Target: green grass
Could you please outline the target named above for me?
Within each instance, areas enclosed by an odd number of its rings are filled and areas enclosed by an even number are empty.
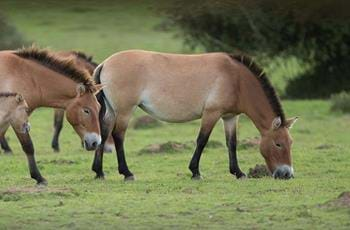
[[[168,228],[187,229],[193,228],[208,229],[350,229],[350,207],[322,206],[327,202],[334,199],[342,192],[350,190],[350,145],[349,140],[350,116],[330,113],[330,101],[284,101],[284,107],[289,116],[301,116],[291,132],[294,139],[293,161],[296,172],[295,179],[287,181],[274,180],[270,178],[258,179],[236,180],[229,174],[227,150],[223,147],[206,149],[201,160],[201,171],[204,177],[204,181],[191,181],[187,167],[192,154],[192,150],[161,154],[139,154],[140,150],[150,144],[170,141],[185,142],[194,141],[199,127],[199,121],[182,124],[167,124],[151,129],[128,130],[126,142],[126,155],[129,165],[138,180],[126,184],[118,173],[115,154],[106,154],[104,161],[106,181],[94,180],[94,173],[90,170],[93,153],[84,151],[80,146],[80,140],[69,125],[65,124],[61,138],[61,153],[55,155],[50,148],[53,112],[49,109],[38,109],[31,117],[32,129],[31,134],[34,142],[39,168],[49,182],[47,189],[36,189],[34,180],[30,179],[25,156],[12,131],[8,133],[14,152],[13,156],[0,155],[0,229],[55,229],[59,228],[82,229],[131,229],[135,228],[160,229]],[[93,54],[99,62],[114,52],[126,49],[137,48],[170,52],[182,52],[181,39],[173,37],[172,33],[159,32],[153,29],[161,20],[152,9],[152,1],[75,1],[27,1],[1,0],[0,9],[23,34],[28,39],[42,46],[48,46],[58,50],[78,49]],[[305,68],[292,58],[288,61],[274,60],[268,68],[273,72],[272,79],[282,92],[286,79]],[[245,172],[256,165],[264,162],[256,146],[255,148],[239,148],[239,163]],[[240,121],[239,140],[259,135],[251,122],[243,116]],[[224,143],[222,124],[217,124],[211,139]],[[137,110],[137,117],[142,113]],[[281,63],[284,67],[278,68]]]
[[[36,0],[26,1],[2,0],[0,3],[0,10],[17,28],[27,39],[34,42],[43,47],[47,46],[57,50],[81,50],[94,55],[98,61],[102,61],[110,55],[118,51],[129,49],[143,49],[168,52],[180,52],[182,45],[182,40],[179,38],[174,38],[173,33],[167,33],[158,31],[153,29],[162,21],[155,9],[157,3],[149,0],[145,1],[139,0],[124,1],[120,0],[114,1],[103,0],[99,1],[75,1],[71,0],[57,1],[50,1]]]
[[[62,152],[58,154],[53,153],[49,148],[50,139],[52,110],[42,109],[33,114],[31,120],[33,127],[31,132],[36,148],[37,159],[42,173],[49,180],[49,187],[39,192],[26,190],[34,188],[34,180],[30,179],[27,170],[26,160],[12,132],[10,138],[15,154],[11,156],[0,155],[1,180],[0,191],[0,228],[21,229],[44,229],[61,227],[82,229],[107,228],[194,228],[212,228],[241,229],[245,228],[336,229],[348,229],[350,225],[350,209],[345,207],[321,207],[324,203],[335,198],[342,192],[350,190],[349,170],[350,152],[349,135],[344,132],[350,128],[350,116],[329,114],[329,102],[321,101],[288,101],[284,103],[287,114],[301,117],[292,130],[294,140],[293,155],[296,178],[288,181],[274,180],[269,178],[259,179],[236,180],[228,172],[227,150],[223,147],[206,149],[201,160],[201,170],[205,180],[199,181],[190,181],[190,173],[187,167],[193,151],[188,150],[169,154],[139,154],[140,149],[149,144],[170,141],[186,142],[194,140],[199,127],[199,121],[182,124],[165,124],[156,128],[135,130],[128,129],[126,144],[127,158],[131,170],[135,173],[137,180],[126,184],[116,170],[115,154],[106,154],[104,164],[107,179],[103,181],[93,179],[94,175],[90,169],[93,154],[80,148],[79,139],[72,129],[66,124],[61,138]],[[245,172],[256,164],[264,162],[256,147],[239,150],[239,160],[241,167]],[[249,120],[242,116],[239,137],[243,139],[257,135],[257,131]],[[218,123],[210,139],[224,143],[223,126]]]

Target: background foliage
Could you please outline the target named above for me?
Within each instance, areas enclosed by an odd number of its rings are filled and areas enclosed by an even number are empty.
[[[349,3],[349,1],[339,0],[313,0],[309,1],[293,0],[279,1],[275,0],[259,1],[254,0],[214,1],[194,1],[188,2],[180,0],[165,3],[159,8],[167,17],[168,28],[179,28],[184,39],[184,43],[191,49],[201,46],[210,51],[244,52],[257,57],[264,64],[276,56],[295,56],[302,61],[309,63],[312,67],[289,82],[286,91],[287,96],[296,98],[327,97],[332,93],[350,89],[350,69],[349,65],[350,43]]]

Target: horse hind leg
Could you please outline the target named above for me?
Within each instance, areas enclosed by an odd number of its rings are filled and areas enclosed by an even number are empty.
[[[246,176],[241,170],[238,163],[237,157],[237,153],[236,149],[237,145],[237,128],[238,116],[231,116],[233,117],[223,118],[224,124],[225,133],[226,141],[226,145],[228,149],[229,157],[229,169],[231,174],[235,175],[237,179],[243,178],[247,177]]]
[[[95,152],[94,158],[92,166],[92,170],[96,173],[95,179],[104,179],[103,164],[103,156],[105,149],[105,144],[108,138],[111,134],[111,131],[113,127],[115,122],[115,118],[113,114],[111,113],[108,114],[108,118],[104,115],[106,115],[106,107],[101,105],[101,109],[99,113],[99,118],[101,133],[101,143]],[[101,100],[100,103],[104,103]]]
[[[9,145],[7,140],[4,134],[1,134],[0,137],[0,142],[1,148],[4,152],[6,154],[12,154],[12,150]]]
[[[200,179],[202,178],[199,170],[199,164],[202,153],[204,148],[208,141],[210,135],[216,123],[220,118],[221,114],[218,112],[213,112],[205,111],[203,114],[201,122],[201,126],[197,139],[196,144],[196,148],[189,165],[189,168],[192,173],[192,179]]]
[[[133,174],[129,169],[125,158],[124,143],[125,135],[128,125],[128,123],[132,113],[132,109],[129,110],[123,113],[117,115],[116,123],[114,128],[112,132],[112,136],[115,144],[116,152],[118,163],[118,170],[120,174],[124,175],[124,180],[126,181],[135,179]]]
[[[60,151],[59,142],[59,136],[63,126],[64,112],[64,110],[62,109],[55,109],[54,112],[54,134],[52,139],[51,146],[55,153]]]

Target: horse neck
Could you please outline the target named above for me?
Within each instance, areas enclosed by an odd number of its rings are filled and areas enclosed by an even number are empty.
[[[46,70],[39,75],[34,75],[35,81],[39,89],[38,90],[40,93],[40,99],[36,106],[37,107],[43,107],[66,108],[72,99],[74,99],[76,95],[76,89],[77,83],[70,79],[60,74],[50,70]]]
[[[1,123],[5,124],[10,121],[10,116],[12,108],[9,107],[11,107],[7,101],[6,99],[2,98],[0,98],[0,104],[2,109],[0,111],[0,119]],[[2,128],[1,126],[0,129]]]
[[[274,112],[270,104],[266,95],[265,94],[261,85],[254,75],[249,73],[241,78],[240,85],[240,96],[239,94],[240,102],[240,110],[248,116],[252,121],[263,137],[270,129],[272,124],[273,119],[276,117]]]

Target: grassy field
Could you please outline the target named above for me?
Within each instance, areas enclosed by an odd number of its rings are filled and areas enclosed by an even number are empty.
[[[125,183],[117,171],[115,154],[106,154],[104,164],[106,180],[94,180],[94,173],[90,170],[93,153],[82,150],[78,136],[66,123],[61,138],[61,153],[55,155],[50,147],[53,111],[49,109],[39,109],[31,117],[32,129],[31,134],[35,147],[39,167],[49,183],[48,188],[36,188],[34,180],[30,179],[25,157],[12,131],[8,134],[14,151],[12,157],[0,153],[0,229],[55,229],[59,228],[80,229],[162,229],[166,228],[235,229],[350,229],[350,205],[332,203],[342,192],[350,191],[350,144],[349,139],[350,115],[329,113],[329,101],[282,101],[288,116],[301,116],[291,132],[294,139],[293,156],[296,173],[295,179],[287,181],[275,180],[270,178],[237,180],[228,173],[228,155],[225,147],[222,124],[218,123],[210,139],[223,143],[220,147],[206,149],[201,160],[202,181],[191,181],[188,166],[194,147],[175,152],[167,152],[160,154],[140,154],[141,149],[150,144],[172,141],[187,143],[195,140],[199,126],[199,121],[182,124],[164,124],[159,127],[147,129],[128,129],[126,143],[126,156],[131,170],[137,178],[135,182]],[[153,12],[151,1],[88,1],[87,5],[80,1],[26,1],[0,0],[0,9],[17,27],[28,40],[59,50],[78,49],[93,54],[99,62],[115,51],[134,48],[174,52],[182,52],[181,40],[168,33],[157,31],[153,28],[162,20]],[[239,161],[242,169],[246,172],[257,164],[264,163],[257,147],[239,148]],[[276,82],[283,88],[282,76],[287,72],[298,72],[297,61],[292,59],[287,65],[278,59],[268,67],[275,71]],[[258,136],[257,131],[249,120],[242,116],[240,123],[239,136],[240,141]],[[137,110],[136,117],[141,116],[142,112]],[[282,69],[278,63],[285,65]]]
[[[205,179],[201,181],[191,181],[187,167],[193,150],[188,149],[175,153],[151,154],[139,154],[140,150],[150,144],[170,141],[186,142],[194,140],[199,126],[199,121],[183,124],[165,124],[160,127],[139,130],[129,129],[126,142],[127,157],[130,168],[138,179],[130,183],[124,183],[122,177],[117,174],[115,154],[109,154],[105,156],[106,181],[93,180],[94,175],[90,170],[92,154],[81,149],[77,136],[67,124],[64,128],[62,138],[62,153],[54,154],[49,148],[52,110],[43,109],[33,114],[31,121],[33,126],[32,133],[40,169],[49,181],[49,186],[44,189],[36,189],[28,174],[26,160],[13,135],[9,136],[15,152],[14,156],[0,155],[1,180],[0,191],[0,229],[44,229],[61,227],[82,229],[111,228],[127,229],[134,228],[230,228],[240,229],[249,228],[269,228],[312,229],[316,228],[337,229],[348,229],[350,225],[350,216],[349,207],[323,205],[350,188],[349,171],[349,161],[350,151],[349,136],[344,132],[350,128],[350,116],[328,114],[329,104],[323,101],[301,102],[285,101],[285,108],[288,114],[302,117],[291,131],[295,141],[293,149],[294,167],[296,171],[295,179],[288,181],[274,180],[270,178],[260,179],[235,180],[228,172],[227,150],[223,147],[206,149],[202,157],[201,168]],[[243,149],[239,147],[239,160],[242,168],[246,173],[249,168],[264,162],[256,147]],[[256,136],[257,133],[251,122],[241,118],[240,140]],[[211,139],[224,143],[224,138],[222,124],[217,124]]]

